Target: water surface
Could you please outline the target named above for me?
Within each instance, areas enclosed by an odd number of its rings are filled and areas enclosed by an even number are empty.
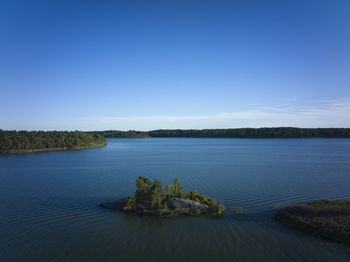
[[[105,147],[80,151],[69,151],[0,156],[0,261],[199,261],[350,261],[350,248],[318,239],[286,228],[271,219],[277,205],[293,201],[303,201],[323,198],[338,199],[350,199],[350,139],[245,139],[150,138],[146,139],[109,139],[109,144]],[[180,178],[186,190],[196,188],[201,192],[216,198],[227,206],[226,215],[220,219],[205,217],[166,218],[135,217],[97,207],[98,202],[115,200],[134,193],[136,177],[141,175],[160,178],[163,184],[172,182],[174,177]],[[236,207],[244,208],[248,215],[243,217],[233,212]]]

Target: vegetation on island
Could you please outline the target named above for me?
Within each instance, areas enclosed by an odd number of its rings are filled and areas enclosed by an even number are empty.
[[[278,221],[289,227],[299,230],[303,232],[324,238],[328,240],[334,241],[346,244],[350,244],[350,200],[316,200],[305,204],[293,205],[281,209],[275,214],[274,218]]]
[[[42,151],[76,149],[81,149],[102,146],[108,143],[107,142],[106,138],[98,134],[90,134],[85,132],[77,131],[67,132],[69,131],[47,131],[49,132],[41,131],[5,131],[0,129],[0,153],[24,153]]]
[[[134,138],[157,137],[187,137],[210,138],[350,138],[350,128],[304,128],[282,127],[277,127],[275,128],[247,128],[225,129],[209,129],[197,130],[193,129],[185,130],[178,129],[170,130],[156,130],[144,132],[145,131],[119,131],[115,130],[101,131],[95,131],[91,133],[103,135],[108,138]]]
[[[174,179],[174,184],[167,184],[164,190],[161,183],[158,178],[154,179],[153,184],[147,177],[139,176],[136,182],[136,190],[135,194],[119,201],[113,202],[101,203],[100,206],[119,210],[128,213],[142,215],[169,216],[190,215],[207,215],[220,216],[224,214],[225,210],[225,206],[221,204],[218,204],[216,200],[206,195],[200,195],[196,189],[189,192],[183,192],[183,187],[180,182],[179,178]]]

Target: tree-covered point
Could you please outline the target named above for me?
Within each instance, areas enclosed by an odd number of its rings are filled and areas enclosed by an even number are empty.
[[[49,132],[41,131],[5,131],[0,129],[0,153],[23,153],[41,151],[73,149],[80,149],[101,146],[107,144],[106,138],[98,134],[90,134],[85,132],[77,131],[70,132],[66,131],[47,131]]]
[[[115,130],[103,131],[94,131],[93,134],[100,134],[108,138],[133,138],[156,137],[187,137],[210,138],[350,138],[350,128],[304,128],[282,127],[277,127],[275,128],[248,128],[226,129],[207,129],[197,130],[193,129],[187,130],[176,129],[170,130],[156,130],[144,132],[142,131],[119,131]]]
[[[201,195],[195,190],[188,192],[183,192],[183,187],[180,182],[179,178],[174,179],[174,184],[167,184],[164,190],[159,179],[154,179],[153,184],[147,177],[139,176],[136,182],[136,190],[135,195],[130,196],[120,201],[114,202],[101,203],[100,206],[108,208],[117,209],[129,213],[141,215],[171,216],[188,215],[207,215],[220,216],[224,214],[225,208],[223,204],[218,204],[216,200],[206,195]]]

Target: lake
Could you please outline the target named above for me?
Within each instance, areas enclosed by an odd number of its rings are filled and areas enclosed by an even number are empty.
[[[287,228],[271,219],[278,206],[293,201],[304,201],[323,198],[336,199],[350,199],[350,139],[237,139],[185,138],[149,138],[145,139],[109,139],[108,146],[87,150],[38,153],[0,156],[0,262],[22,261],[227,261],[350,261],[350,247],[325,241]],[[199,191],[215,198],[226,206],[227,212],[223,218],[199,217],[165,218],[137,217],[97,207],[100,202],[117,200],[134,193],[137,176],[158,177],[164,185],[173,182],[174,177],[179,177],[186,191],[195,188]],[[234,211],[242,207],[248,215],[242,216]]]

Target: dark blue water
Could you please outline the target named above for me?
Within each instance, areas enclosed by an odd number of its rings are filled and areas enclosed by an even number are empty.
[[[303,201],[322,198],[341,199],[350,199],[350,139],[218,139],[160,138],[156,139],[110,139],[107,147],[78,151],[69,151],[0,156],[0,261],[183,261],[350,261],[350,248],[315,238],[286,228],[271,219],[276,206],[293,201]],[[120,199],[135,192],[135,179],[141,175],[152,178],[159,177],[164,184],[172,182],[174,177],[179,177],[187,190],[196,188],[201,192],[216,198],[227,206],[226,215],[220,219],[205,217],[166,218],[135,217],[97,207],[100,202]],[[239,207],[246,211],[248,216],[239,216],[234,210]]]

